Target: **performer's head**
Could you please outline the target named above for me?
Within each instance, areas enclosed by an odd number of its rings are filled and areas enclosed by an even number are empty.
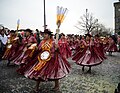
[[[40,32],[43,33],[44,39],[47,39],[45,40],[52,38],[53,34],[52,35],[53,31],[52,33],[49,29],[45,29],[44,32]]]
[[[83,35],[80,37],[83,39],[85,39],[85,36]]]
[[[4,29],[0,29],[0,34],[3,35],[4,35],[5,31]]]
[[[96,39],[100,37],[99,34],[96,34],[95,37]]]
[[[65,38],[65,34],[63,33],[62,32],[60,36],[62,37],[60,38]]]
[[[25,32],[26,37],[31,35],[32,34],[32,30],[28,29],[26,29]]]
[[[92,36],[93,35],[87,34],[86,35],[86,40],[90,40],[90,39]]]
[[[10,33],[11,37],[12,36],[16,35],[16,31],[15,30],[11,30]]]

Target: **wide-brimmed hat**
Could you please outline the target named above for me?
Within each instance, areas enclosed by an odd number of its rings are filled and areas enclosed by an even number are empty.
[[[63,33],[61,33],[61,37],[62,35],[65,36],[65,34]]]
[[[96,34],[95,37],[100,37],[99,34]]]
[[[53,32],[52,33],[49,29],[45,29],[44,32],[39,32],[44,34],[45,33],[46,33],[50,35],[54,35],[52,34]]]
[[[15,30],[11,30],[10,33],[15,33],[16,31]]]
[[[92,37],[92,35],[88,33],[84,35],[87,36]]]
[[[25,32],[33,33],[32,32],[32,30],[30,29],[26,29]]]

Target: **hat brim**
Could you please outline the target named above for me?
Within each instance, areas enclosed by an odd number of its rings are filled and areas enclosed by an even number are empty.
[[[15,33],[17,31],[10,31],[10,33]]]
[[[91,37],[93,36],[89,34],[85,34],[85,36],[87,36]]]
[[[54,35],[52,33],[46,32],[41,32],[39,33],[43,34]]]
[[[32,33],[32,30],[28,29],[27,29],[23,32],[27,32]]]
[[[47,29],[45,29],[44,32],[40,31],[41,34],[45,34],[45,33],[50,35],[54,35],[52,33],[54,32],[52,32]]]

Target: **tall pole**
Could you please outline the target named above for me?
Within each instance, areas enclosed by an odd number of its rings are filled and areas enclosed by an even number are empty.
[[[46,10],[45,12],[46,9],[45,4],[45,0],[44,1],[44,31],[46,28]]]
[[[87,16],[88,18],[87,11],[88,13],[88,9],[86,9],[86,31],[89,35],[89,32],[87,28],[88,21]]]
[[[96,19],[97,23],[97,34],[99,34],[98,31],[98,19]]]

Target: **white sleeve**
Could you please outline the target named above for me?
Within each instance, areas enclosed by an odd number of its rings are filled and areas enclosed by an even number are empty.
[[[1,38],[1,34],[0,36],[0,40],[3,40]]]

